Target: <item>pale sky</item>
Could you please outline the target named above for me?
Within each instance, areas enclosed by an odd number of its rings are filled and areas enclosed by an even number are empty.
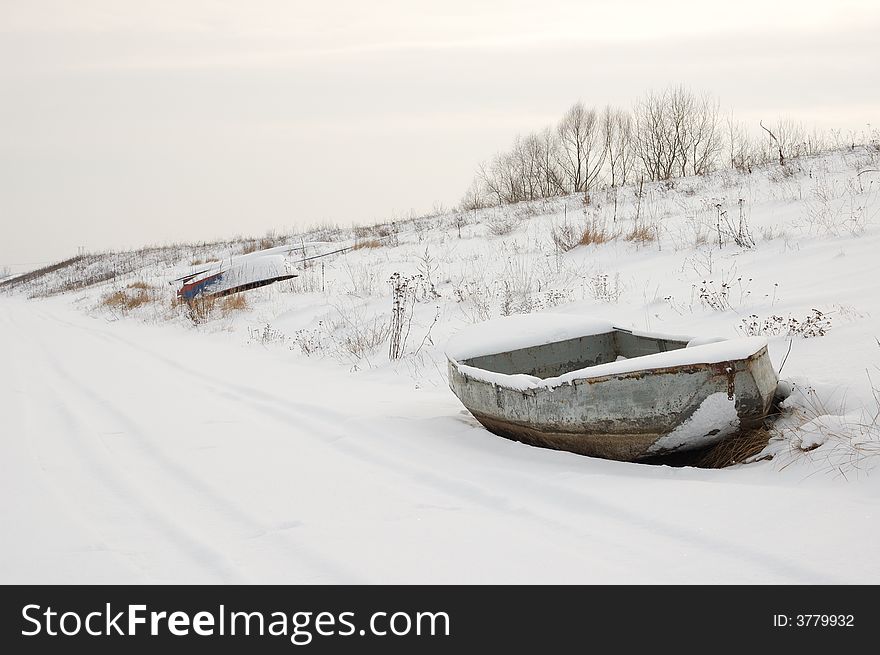
[[[573,101],[630,106],[644,91],[681,83],[699,91],[710,91],[740,118],[755,125],[785,115],[819,127],[861,131],[880,123],[880,0],[797,1],[609,0],[443,0],[335,0],[328,2],[285,0],[0,0],[0,266],[43,263],[75,254],[79,246],[93,250],[264,233],[328,221],[344,225],[384,220],[459,202],[479,164],[523,133],[554,123]]]

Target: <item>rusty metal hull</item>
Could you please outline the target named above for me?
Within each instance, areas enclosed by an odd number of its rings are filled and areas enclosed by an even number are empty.
[[[565,450],[585,455],[632,462],[659,455],[709,446],[741,430],[761,425],[771,406],[778,381],[765,346],[746,357],[729,361],[689,364],[577,379],[558,385],[523,389],[513,388],[467,373],[475,367],[504,374],[521,373],[546,377],[613,360],[620,353],[631,358],[685,347],[688,342],[633,334],[622,329],[613,332],[508,352],[470,358],[461,362],[449,357],[449,386],[475,418],[494,434],[536,446]]]

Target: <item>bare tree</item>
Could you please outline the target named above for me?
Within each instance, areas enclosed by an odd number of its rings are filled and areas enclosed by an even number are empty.
[[[595,110],[586,108],[582,102],[577,102],[571,107],[557,126],[557,132],[559,139],[559,163],[566,180],[569,192],[580,192],[589,191],[597,181],[605,156],[605,145],[601,123]]]
[[[718,102],[708,95],[698,96],[683,86],[666,88],[662,93],[649,92],[635,107],[635,138],[636,152],[649,178],[653,180],[666,180],[676,175],[705,174],[712,170],[722,149],[722,136],[719,127]]]
[[[559,166],[559,140],[551,128],[547,127],[538,135],[541,143],[540,153],[542,158],[541,165],[543,177],[542,189],[543,197],[548,197],[556,195],[562,195],[566,193],[564,175]]]
[[[667,180],[673,175],[677,159],[681,150],[680,142],[681,126],[676,124],[675,111],[671,106],[668,89],[661,94],[649,92],[634,106],[634,141],[636,153],[649,180]]]
[[[771,129],[763,125],[763,122],[759,121],[760,127],[767,132],[770,138],[770,148],[771,152],[774,148],[778,151],[779,163],[782,166],[785,162],[785,150],[781,142]]]
[[[789,118],[779,118],[773,126],[765,126],[761,121],[760,126],[769,134],[769,147],[779,159],[780,164],[784,164],[785,159],[792,159],[807,155],[814,155],[826,150],[829,146],[828,139],[816,130],[808,133],[803,124]]]
[[[753,166],[777,158],[783,165],[786,159],[823,152],[832,146],[828,136],[815,131],[808,133],[801,124],[789,119],[780,119],[772,126],[759,125],[770,137],[768,149],[731,116],[722,122],[717,99],[708,94],[698,95],[683,86],[671,86],[660,92],[649,92],[636,102],[631,112],[608,106],[599,114],[579,101],[570,107],[556,127],[517,137],[508,151],[498,153],[491,161],[479,166],[473,185],[460,206],[465,209],[544,198],[560,194],[589,192],[605,172],[612,188],[639,180],[667,180],[675,176],[708,174],[721,165],[751,171]]]
[[[681,165],[682,174],[704,175],[712,171],[717,166],[717,159],[722,150],[723,144],[721,131],[719,127],[719,102],[706,93],[699,97],[680,87],[675,93],[685,98],[681,104],[683,112],[682,120],[683,132],[680,142],[682,160]]]
[[[484,162],[479,165],[476,178],[476,185],[483,188],[483,195],[487,195],[500,205],[504,202],[504,187],[500,176],[496,168],[499,156],[490,164]]]
[[[743,124],[735,120],[732,113],[726,117],[726,144],[727,151],[726,155],[727,163],[730,167],[743,172],[751,172],[753,167],[761,161],[756,145]]]
[[[486,197],[484,193],[485,185],[482,181],[479,174],[474,180],[466,193],[460,203],[459,208],[464,211],[474,211],[487,207]]]
[[[631,175],[635,162],[635,154],[633,146],[633,120],[628,111],[606,106],[602,114],[603,132],[605,137],[606,161],[612,187],[625,185]]]

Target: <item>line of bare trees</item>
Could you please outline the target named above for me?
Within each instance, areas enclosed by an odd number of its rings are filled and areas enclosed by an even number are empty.
[[[723,116],[718,101],[708,93],[697,94],[683,86],[672,86],[660,92],[648,92],[629,110],[608,106],[598,110],[580,101],[574,104],[556,125],[515,139],[512,147],[479,166],[474,182],[461,203],[468,209],[576,193],[587,193],[600,186],[622,186],[639,180],[656,181],[691,175],[704,175],[725,166],[747,171],[763,163],[819,153],[831,147],[836,141],[816,131],[809,132],[799,123],[784,118],[766,127],[760,136],[754,135],[731,115]]]

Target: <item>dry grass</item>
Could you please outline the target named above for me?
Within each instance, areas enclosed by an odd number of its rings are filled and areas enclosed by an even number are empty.
[[[691,466],[702,468],[716,469],[746,462],[757,455],[766,447],[770,437],[769,431],[763,427],[741,432],[726,439],[704,451],[692,462]]]
[[[0,282],[0,287],[7,286],[11,288],[28,283],[66,268],[81,262],[85,258],[78,256],[66,260],[43,267],[11,279]]]
[[[257,251],[269,249],[283,244],[283,239],[279,237],[268,236],[261,239],[252,240],[244,244],[240,251],[240,254],[249,254]]]
[[[370,237],[388,237],[395,233],[395,227],[386,223],[381,223],[368,226],[357,226],[353,228],[353,232],[356,239],[366,239]]]
[[[217,257],[208,257],[206,258],[198,258],[191,260],[190,265],[193,266],[197,266],[211,263],[215,262],[220,261]]]
[[[602,244],[610,241],[614,236],[607,231],[604,223],[590,222],[586,226],[579,239],[578,245],[587,245]]]
[[[551,237],[554,244],[560,252],[567,252],[578,246],[603,244],[613,239],[615,235],[607,230],[605,223],[595,220],[589,220],[582,229],[567,222],[558,226],[554,226],[551,232]]]
[[[652,227],[642,224],[636,224],[629,233],[627,233],[624,237],[627,241],[639,243],[645,243],[655,241],[657,237],[656,232]]]
[[[352,250],[367,249],[372,249],[382,247],[384,244],[380,240],[376,239],[367,239],[356,243],[352,246]]]
[[[123,290],[112,291],[104,295],[102,299],[102,305],[125,313],[142,306],[155,302],[158,299],[152,287],[143,283],[134,283]]]
[[[221,312],[224,314],[247,309],[249,305],[246,296],[241,293],[238,293],[223,297],[220,306]]]
[[[177,311],[183,311],[184,315],[195,324],[201,324],[215,318],[227,316],[234,312],[249,309],[249,304],[246,296],[241,293],[237,293],[219,298],[213,295],[201,295],[188,301],[175,297],[172,302],[172,308]]]
[[[155,287],[143,281],[137,281],[129,284],[128,287],[129,289],[150,290],[156,289]]]
[[[195,324],[200,324],[208,321],[214,312],[217,303],[215,296],[199,296],[189,301],[184,301],[177,298],[173,301],[173,306],[183,308],[185,315]]]

